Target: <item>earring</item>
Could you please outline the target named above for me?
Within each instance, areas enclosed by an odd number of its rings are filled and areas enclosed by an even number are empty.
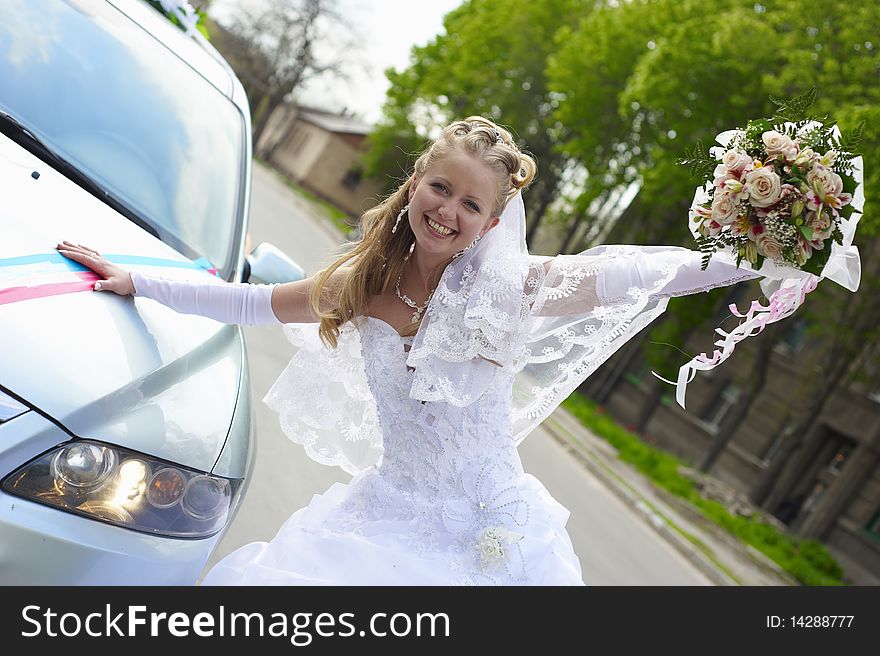
[[[456,259],[468,251],[475,247],[482,237],[479,234],[475,239],[469,246],[453,255],[453,260]]]
[[[394,225],[392,228],[391,233],[395,233],[401,220],[403,216],[408,210],[410,204],[406,204],[400,211],[398,215]]]

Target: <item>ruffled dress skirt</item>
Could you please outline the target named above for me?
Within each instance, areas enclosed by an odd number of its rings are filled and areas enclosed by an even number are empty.
[[[513,537],[501,542],[501,554],[491,549],[488,558],[480,543],[480,534],[467,529],[472,523],[445,522],[436,518],[438,507],[454,517],[455,499],[440,503],[414,504],[413,498],[385,482],[374,467],[358,473],[349,484],[336,483],[290,517],[270,542],[256,542],[243,546],[217,563],[204,578],[202,585],[407,585],[430,586],[467,585],[583,585],[580,564],[564,526],[571,513],[554,499],[536,477],[525,473],[516,484],[518,499],[527,505],[526,520],[511,520],[509,529]],[[422,508],[413,515],[412,508]]]

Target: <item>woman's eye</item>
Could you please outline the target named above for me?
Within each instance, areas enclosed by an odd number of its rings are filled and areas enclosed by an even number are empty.
[[[446,186],[441,183],[432,183],[432,186],[437,189],[441,191],[445,191],[446,190]]]
[[[480,209],[474,202],[470,201],[469,200],[468,205],[473,211],[479,213]]]

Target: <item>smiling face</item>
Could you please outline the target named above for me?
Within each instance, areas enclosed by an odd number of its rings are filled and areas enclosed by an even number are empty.
[[[457,252],[468,247],[477,237],[483,235],[498,223],[498,217],[493,215],[500,186],[499,174],[475,157],[458,149],[436,159],[425,171],[421,177],[416,177],[410,190],[409,224],[416,238],[416,247],[422,256],[429,260],[438,261],[451,257]]]

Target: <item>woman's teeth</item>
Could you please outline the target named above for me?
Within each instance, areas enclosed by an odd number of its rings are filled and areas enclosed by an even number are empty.
[[[426,220],[430,228],[441,236],[447,236],[452,234],[455,232],[435,222],[428,217]]]

